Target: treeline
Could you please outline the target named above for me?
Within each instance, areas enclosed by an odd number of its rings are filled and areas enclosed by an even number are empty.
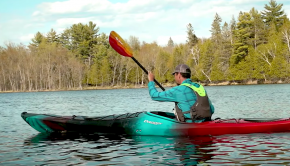
[[[170,37],[167,46],[160,46],[155,42],[151,43],[141,42],[137,37],[131,36],[127,40],[134,53],[134,57],[147,69],[154,71],[157,80],[162,83],[174,83],[174,78],[171,74],[175,66],[181,63],[186,63],[192,68],[192,80],[207,83],[217,83],[227,81],[243,82],[253,80],[278,82],[276,81],[290,82],[290,22],[282,8],[284,4],[278,4],[275,0],[270,0],[269,4],[265,4],[264,10],[260,12],[253,8],[248,12],[241,12],[236,20],[234,16],[229,23],[223,22],[221,17],[216,13],[210,30],[211,38],[198,38],[191,24],[187,24],[187,41],[182,44],[176,44]],[[47,34],[37,33],[28,46],[9,43],[4,47],[0,47],[0,91],[18,91],[51,90],[81,88],[85,86],[139,86],[147,83],[147,77],[144,73],[131,59],[118,55],[109,45],[107,35],[99,32],[99,27],[92,22],[75,24],[58,34],[52,29]]]

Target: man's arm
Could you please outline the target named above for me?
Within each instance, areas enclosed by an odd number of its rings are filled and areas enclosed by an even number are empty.
[[[152,99],[152,100],[159,101],[160,101],[177,102],[176,95],[175,95],[177,88],[175,87],[169,90],[161,92],[158,92],[156,88],[155,87],[154,79],[154,75],[153,73],[149,71],[148,74],[148,78],[149,82],[148,85],[149,93]]]
[[[149,94],[152,99],[152,100],[159,101],[178,102],[177,101],[175,93],[178,91],[176,87],[172,88],[169,90],[164,91],[162,92],[158,92],[156,88],[155,87],[155,83],[152,81],[151,80],[148,84]]]

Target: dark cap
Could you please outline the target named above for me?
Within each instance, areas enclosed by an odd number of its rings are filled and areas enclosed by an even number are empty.
[[[177,66],[172,74],[173,75],[178,72],[181,73],[187,73],[191,74],[191,70],[190,70],[189,66],[188,66],[184,64],[181,64]]]

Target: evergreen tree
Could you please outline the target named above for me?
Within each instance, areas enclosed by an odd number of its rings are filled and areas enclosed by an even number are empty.
[[[231,22],[230,23],[231,37],[231,44],[235,43],[234,42],[234,40],[236,28],[237,24],[236,26],[236,21],[233,15]]]
[[[219,56],[223,53],[219,52],[222,50],[216,50],[214,54],[214,61],[213,59],[210,75],[211,81],[220,81],[224,80],[224,78],[225,72],[222,70],[227,70],[225,69],[226,65],[222,64],[224,63],[222,58]]]
[[[197,36],[196,36],[193,28],[190,22],[187,26],[187,43],[191,49],[198,41],[198,40]]]
[[[58,43],[59,41],[58,36],[56,32],[56,30],[55,32],[52,28],[49,33],[48,31],[47,38],[47,42],[50,43],[55,43],[53,42]]]
[[[226,21],[222,27],[221,34],[222,43],[231,41],[231,30],[227,22]]]
[[[275,0],[271,0],[269,1],[269,5],[267,4],[266,3],[264,9],[266,10],[262,11],[262,17],[267,27],[270,27],[273,22],[275,26],[277,31],[278,31],[278,27],[279,29],[283,24],[283,23],[286,18],[286,16],[284,10],[282,10],[283,4],[277,4]]]
[[[222,28],[222,39],[221,37],[222,43],[220,47],[219,55],[218,59],[220,70],[226,75],[229,68],[229,61],[230,57],[232,54],[232,43],[231,45],[232,37],[232,31],[230,26],[225,22]]]
[[[220,41],[221,37],[221,25],[220,25],[222,21],[221,17],[216,13],[213,23],[212,22],[210,33],[211,31],[211,37],[214,43],[216,43],[218,45],[220,44],[221,40]]]
[[[167,47],[168,46],[169,48],[173,48],[174,47],[174,43],[171,37],[170,37],[168,41]]]
[[[249,12],[251,16],[251,20],[252,24],[250,32],[253,36],[253,37],[250,41],[253,47],[256,49],[258,45],[263,44],[261,43],[266,43],[266,34],[265,30],[264,25],[261,14],[254,8],[252,8],[250,12]]]
[[[88,31],[88,40],[90,40],[90,46],[94,46],[92,45],[97,44],[97,37],[99,36],[98,32],[99,34],[99,27],[91,21],[90,20],[89,24],[85,25],[85,26]]]
[[[285,72],[287,69],[285,61],[284,53],[285,45],[282,44],[282,40],[280,34],[276,33],[272,33],[274,34],[268,37],[269,43],[258,46],[257,50],[260,60],[264,62],[264,68],[263,73],[266,81],[267,78],[268,80],[272,78],[277,79],[277,76],[281,78],[285,76]]]
[[[212,48],[209,47],[208,49],[212,50],[211,57],[213,58],[209,61],[207,62],[213,63],[209,66],[208,64],[207,66],[203,72],[204,76],[205,74],[207,78],[210,82],[212,81],[216,81],[223,78],[221,74],[222,73],[221,68],[221,66],[223,62],[224,61],[222,52],[224,44],[223,42],[227,42],[225,41],[228,40],[229,36],[228,29],[228,24],[226,23],[225,22],[223,32],[221,26],[221,22],[222,20],[220,16],[216,13],[216,14],[211,27],[211,38],[212,44],[211,46]]]
[[[38,47],[41,42],[45,40],[44,34],[43,36],[40,32],[37,32],[32,40],[32,43],[29,43],[33,46]]]
[[[59,41],[61,45],[69,50],[73,50],[72,39],[73,41],[70,29],[65,29],[64,32],[59,35]]]
[[[196,69],[198,74],[197,75],[199,80],[209,82],[207,81],[211,82],[211,78],[210,75],[212,70],[213,62],[215,59],[215,53],[216,51],[214,47],[214,44],[211,39],[210,41],[209,39],[207,40],[205,40],[200,49],[200,61],[198,66]]]
[[[95,24],[90,21],[90,23],[85,25],[81,23],[77,24],[73,24],[70,28],[65,30],[63,35],[62,33],[61,38],[62,45],[63,43],[65,47],[70,49],[77,57],[79,57],[84,60],[88,60],[89,65],[91,65],[91,60],[95,53],[93,50],[95,51],[94,46],[98,44],[99,29]],[[99,43],[102,44],[104,43]]]
[[[236,37],[235,35],[236,40],[234,44],[234,53],[231,58],[231,64],[233,65],[237,64],[248,55],[248,49],[250,41],[250,38],[253,38],[253,36],[251,32],[251,28],[252,24],[250,14],[246,12],[240,12],[239,17],[239,21],[237,24],[237,28],[235,32]]]

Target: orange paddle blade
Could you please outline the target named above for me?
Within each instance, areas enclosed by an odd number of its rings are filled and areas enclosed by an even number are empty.
[[[128,57],[132,57],[133,56],[130,46],[118,35],[115,31],[111,31],[109,38],[109,42],[112,48],[121,55]]]

